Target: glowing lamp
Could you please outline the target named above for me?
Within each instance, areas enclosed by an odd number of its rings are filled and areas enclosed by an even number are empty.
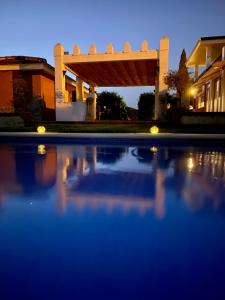
[[[190,94],[193,96],[195,96],[196,92],[196,89],[195,88],[191,88],[190,90]]]
[[[153,134],[157,134],[159,132],[159,128],[156,126],[152,126],[150,129],[150,133]]]
[[[46,132],[46,128],[43,126],[38,126],[37,128],[37,132],[40,134],[44,134]]]
[[[39,146],[38,144],[38,154],[42,155],[46,154],[46,150],[45,145],[40,144]]]

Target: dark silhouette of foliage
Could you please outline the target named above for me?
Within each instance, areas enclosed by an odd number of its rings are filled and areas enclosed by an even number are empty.
[[[27,111],[31,112],[32,114],[32,116],[35,121],[39,121],[44,119],[45,109],[46,111],[46,106],[43,98],[39,96],[34,96],[27,106]]]
[[[97,104],[99,108],[100,114],[100,119],[105,120],[126,120],[129,118],[128,117],[126,109],[126,104],[123,99],[118,93],[114,92],[103,91],[102,93],[98,94],[97,100]]]
[[[138,105],[138,116],[139,120],[150,120],[152,119],[154,115],[154,111],[155,97],[154,93],[142,93],[139,98]]]
[[[191,85],[191,78],[186,66],[187,59],[186,58],[186,54],[185,50],[183,50],[181,56],[178,71],[170,70],[168,74],[169,75],[165,77],[165,82],[168,86],[170,90],[172,90],[176,91],[177,95],[177,97],[181,99],[181,106],[187,107],[189,104],[190,98],[189,93],[189,89]]]
[[[123,156],[126,150],[126,148],[118,147],[98,147],[97,150],[97,161],[102,163],[105,164],[114,164],[120,160]]]

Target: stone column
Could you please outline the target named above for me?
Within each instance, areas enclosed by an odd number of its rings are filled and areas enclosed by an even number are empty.
[[[57,44],[56,44],[54,48],[55,66],[55,91],[56,105],[57,107],[57,103],[59,103],[64,102],[65,98],[65,69],[63,61],[64,50],[63,46],[59,43]]]
[[[83,80],[82,80],[78,77],[76,77],[76,100],[79,101],[83,102],[84,100],[84,84]]]
[[[225,60],[225,46],[223,46],[222,49],[222,60]]]
[[[221,98],[222,103],[222,107],[221,111],[224,112],[225,112],[225,70],[222,70],[221,73],[221,94],[222,100]]]
[[[210,98],[211,108],[211,112],[214,112],[215,110],[215,102],[214,104],[215,100],[214,98],[215,94],[215,82],[216,81],[212,80],[210,82]]]
[[[221,111],[225,112],[225,70],[223,70],[225,69],[221,70],[221,96],[222,106]],[[225,60],[225,46],[223,46],[222,49],[222,61]]]
[[[164,37],[160,40],[159,59],[159,92],[167,91],[168,87],[165,83],[164,80],[165,76],[169,75],[168,74],[168,64],[169,46],[169,41],[168,37]]]
[[[96,104],[97,100],[96,102],[97,99],[95,91],[95,87],[93,85],[92,87],[94,95],[94,99],[92,107],[92,121],[95,121],[96,119]]]
[[[157,74],[155,80],[155,103],[154,116],[154,120],[158,120],[159,118],[159,110],[160,106],[159,99],[159,74]]]
[[[194,67],[194,79],[197,80],[199,72],[199,67],[200,66],[196,65]]]
[[[169,87],[165,84],[164,80],[165,78],[168,74],[168,65],[169,45],[169,41],[168,37],[162,37],[160,41],[160,48],[158,52],[159,54],[158,61],[158,65],[159,69],[156,76],[155,83],[155,110],[154,119],[157,120],[161,118],[161,114],[162,112],[160,106],[160,94],[166,93]]]
[[[212,46],[206,46],[206,68],[207,68],[211,65],[212,61]]]

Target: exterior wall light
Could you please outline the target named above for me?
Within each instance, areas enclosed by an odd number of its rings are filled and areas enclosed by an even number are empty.
[[[152,126],[150,129],[150,133],[153,134],[158,134],[159,132],[159,128],[156,126]]]
[[[191,88],[190,90],[190,94],[191,96],[195,96],[196,94],[196,89],[195,88]]]
[[[44,134],[46,132],[46,128],[43,126],[38,126],[37,128],[37,132],[40,134]]]

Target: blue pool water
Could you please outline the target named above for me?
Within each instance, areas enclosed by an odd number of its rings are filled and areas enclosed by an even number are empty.
[[[130,147],[81,145],[39,144],[0,144],[0,299],[47,299],[172,299],[225,299],[225,153],[223,149],[201,148]]]

